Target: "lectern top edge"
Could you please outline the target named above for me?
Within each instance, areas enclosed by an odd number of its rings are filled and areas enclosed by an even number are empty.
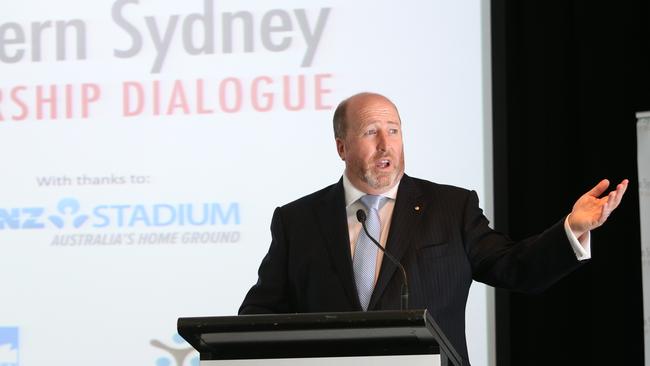
[[[200,352],[202,360],[237,359],[290,358],[303,357],[331,357],[424,354],[444,354],[452,365],[461,365],[460,358],[426,310],[408,310],[406,311],[386,311],[319,313],[269,314],[215,317],[178,318],[178,333]]]
[[[199,328],[203,333],[214,332],[231,332],[243,330],[249,330],[253,327],[258,330],[264,330],[271,329],[275,330],[300,329],[307,325],[312,329],[348,328],[352,325],[358,328],[369,327],[367,328],[406,326],[424,326],[426,321],[426,310],[408,310],[406,311],[380,311],[358,312],[310,313],[261,314],[218,317],[191,317],[178,319],[178,331],[190,328]]]

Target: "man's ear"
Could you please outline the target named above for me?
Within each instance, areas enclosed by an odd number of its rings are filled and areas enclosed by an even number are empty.
[[[345,161],[345,148],[344,141],[340,138],[336,138],[335,141],[336,141],[336,145],[337,151],[341,159],[341,160]]]

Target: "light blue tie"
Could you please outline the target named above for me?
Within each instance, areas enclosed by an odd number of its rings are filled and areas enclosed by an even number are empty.
[[[355,248],[353,262],[354,276],[360,303],[364,311],[367,310],[374,287],[376,261],[378,249],[361,227],[361,230]],[[379,240],[381,231],[381,225],[378,211],[384,203],[386,198],[382,196],[370,195],[366,195],[360,198],[360,200],[367,210],[366,219],[366,226],[369,234],[377,240]]]

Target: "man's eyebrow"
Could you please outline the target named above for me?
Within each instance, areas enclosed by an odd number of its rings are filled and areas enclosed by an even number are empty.
[[[363,128],[373,125],[379,124],[381,122],[377,120],[372,120],[361,124],[360,127]]]
[[[364,123],[359,126],[360,129],[364,129],[370,126],[381,124],[381,121],[379,120],[372,120],[365,123]],[[396,121],[387,121],[386,123],[388,124],[400,126],[401,124],[400,122]]]

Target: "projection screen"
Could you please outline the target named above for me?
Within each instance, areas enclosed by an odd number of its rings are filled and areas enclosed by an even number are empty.
[[[255,280],[257,268],[270,243],[269,222],[274,208],[339,180],[344,167],[336,153],[331,123],[333,111],[340,100],[357,92],[372,91],[388,95],[400,109],[403,126],[407,175],[476,190],[489,217],[492,202],[489,58],[489,4],[479,1],[253,1],[211,0],[159,1],[148,0],[56,1],[27,0],[0,4],[0,69],[0,152],[4,157],[0,209],[0,276],[3,280],[0,320],[0,365],[198,365],[198,356],[174,332],[177,317],[232,315]],[[488,364],[492,305],[487,288],[474,283],[467,311],[470,356],[474,364]]]

